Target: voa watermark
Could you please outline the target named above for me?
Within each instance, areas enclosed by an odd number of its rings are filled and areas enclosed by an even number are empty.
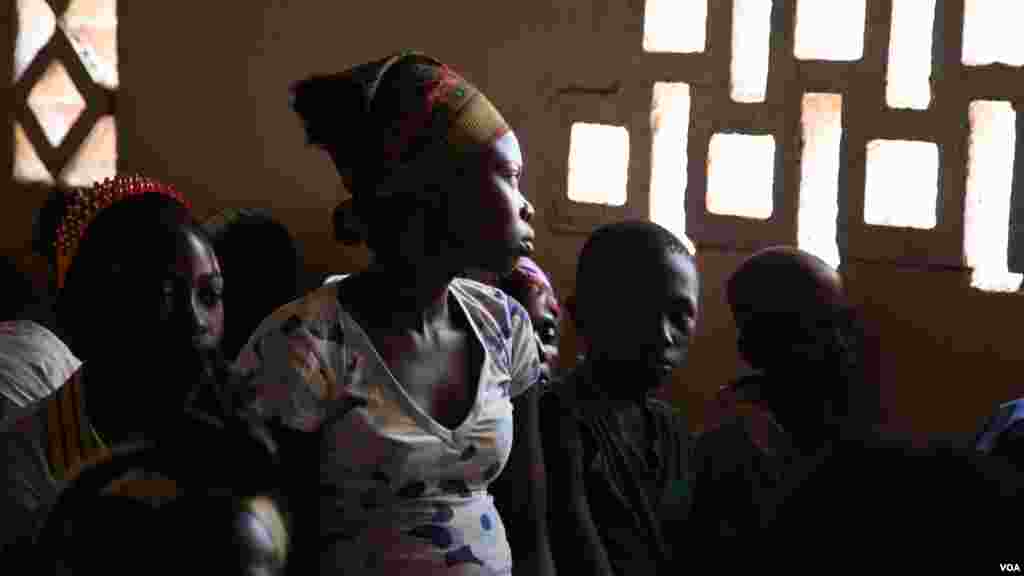
[[[1008,573],[1022,573],[1021,567],[1019,563],[1001,563],[999,564],[1001,572]]]

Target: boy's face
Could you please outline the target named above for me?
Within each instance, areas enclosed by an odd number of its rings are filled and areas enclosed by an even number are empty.
[[[588,322],[594,329],[588,339],[590,353],[635,372],[637,376],[637,383],[643,382],[651,389],[659,387],[666,382],[674,370],[686,362],[691,339],[696,327],[699,296],[699,279],[693,260],[685,254],[666,252],[661,257],[641,267],[637,274],[617,281],[618,294],[610,294],[614,299],[601,316]]]

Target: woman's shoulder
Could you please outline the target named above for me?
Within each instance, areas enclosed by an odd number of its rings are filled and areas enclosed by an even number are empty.
[[[287,331],[294,326],[337,321],[342,309],[338,297],[337,283],[331,283],[319,287],[315,290],[278,308],[264,319],[256,331],[256,335],[261,335],[276,329],[282,329]]]
[[[528,316],[524,308],[514,299],[498,288],[481,282],[465,278],[454,278],[450,285],[452,292],[465,304],[471,315],[476,316],[476,320],[482,319],[496,327],[504,338],[511,338],[517,331],[522,330],[524,326],[528,326]]]
[[[35,401],[42,399],[61,387],[64,383],[82,364],[62,340],[44,326],[28,321],[0,322],[0,395],[9,398],[17,404],[24,400]]]
[[[460,277],[455,277],[450,284],[450,288],[459,295],[485,305],[507,306],[508,300],[512,300],[501,289],[472,279]]]

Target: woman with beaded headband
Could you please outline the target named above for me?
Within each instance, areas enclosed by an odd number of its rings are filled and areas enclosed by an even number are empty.
[[[188,202],[171,186],[142,177],[116,177],[87,190],[71,191],[57,232],[55,248],[59,286],[58,320],[70,347],[85,363],[35,412],[19,420],[4,432],[3,442],[11,454],[25,456],[8,462],[8,500],[18,500],[25,519],[36,517],[52,502],[58,488],[77,475],[84,466],[106,459],[110,446],[138,441],[154,433],[190,405],[196,410],[217,415],[224,403],[214,383],[218,381],[216,354],[222,331],[219,266],[208,241],[192,219]],[[26,532],[38,526],[24,525]]]
[[[533,246],[532,207],[518,188],[524,163],[517,139],[495,107],[481,92],[444,64],[419,53],[405,52],[330,76],[313,76],[292,86],[292,107],[304,122],[307,140],[328,152],[353,199],[340,208],[360,232],[347,238],[364,240],[374,255],[369,268],[329,283],[266,319],[240,354],[239,368],[248,372],[252,408],[265,419],[308,433],[321,456],[310,458],[309,481],[322,484],[319,503],[321,574],[510,574],[511,550],[488,486],[503,470],[512,444],[512,399],[532,388],[540,376],[536,342],[527,312],[497,288],[457,277],[466,269],[479,269],[505,275]]]
[[[229,375],[219,353],[223,316],[219,265],[210,243],[190,214],[187,201],[171,186],[141,177],[117,177],[87,190],[71,191],[59,227],[55,252],[62,291],[58,312],[70,343],[86,361],[34,414],[18,420],[0,439],[8,457],[2,525],[13,530],[1,543],[27,544],[46,518],[42,541],[22,549],[43,572],[42,561],[56,562],[73,571],[92,568],[117,569],[117,559],[96,553],[113,541],[125,546],[162,546],[173,539],[192,551],[180,557],[237,566],[239,562],[269,574],[281,573],[287,554],[287,527],[270,497],[276,487],[270,447],[249,423],[235,416],[220,387]],[[65,499],[48,515],[59,488],[74,494],[95,489],[104,493],[69,507]],[[119,505],[136,500],[157,514],[138,516]],[[204,503],[220,507],[233,516],[214,517]]]

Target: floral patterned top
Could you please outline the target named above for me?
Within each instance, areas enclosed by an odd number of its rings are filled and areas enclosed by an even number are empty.
[[[512,398],[537,382],[541,374],[530,318],[520,305],[496,288],[470,280],[454,279],[449,286],[449,293],[460,306],[484,352],[475,401],[465,420],[453,430],[442,426],[418,406],[395,379],[367,336],[339,302],[338,282],[331,283],[275,312],[262,323],[241,353],[237,366],[243,374],[250,408],[259,416],[296,429],[321,432],[320,483],[333,488],[320,504],[320,535],[333,543],[322,559],[323,574],[510,574],[510,551],[500,517],[486,488],[501,472],[512,448]]]

